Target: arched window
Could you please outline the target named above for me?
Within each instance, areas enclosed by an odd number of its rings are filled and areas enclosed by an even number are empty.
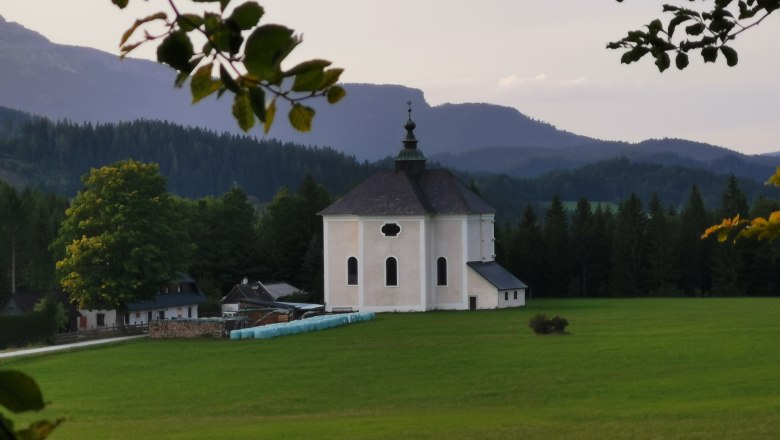
[[[439,257],[437,260],[437,286],[447,286],[447,260],[443,257]]]
[[[358,262],[357,258],[353,257],[349,257],[347,261],[347,285],[358,285]]]
[[[386,259],[385,273],[386,279],[386,286],[398,286],[398,267],[396,258],[390,257]]]

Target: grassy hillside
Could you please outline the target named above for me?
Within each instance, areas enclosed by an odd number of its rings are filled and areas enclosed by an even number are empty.
[[[527,308],[498,311],[379,315],[376,321],[315,333],[269,340],[231,341],[143,341],[29,359],[1,361],[0,368],[18,368],[38,378],[51,405],[44,415],[68,417],[53,439],[100,438],[441,438],[456,439],[479,438],[775,438],[780,424],[780,377],[777,373],[780,299],[646,299],[638,300],[534,300]],[[527,327],[528,318],[538,312],[563,315],[570,320],[571,336],[534,336]]]

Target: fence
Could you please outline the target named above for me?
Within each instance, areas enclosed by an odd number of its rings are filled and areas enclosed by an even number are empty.
[[[66,333],[60,333],[55,336],[55,344],[60,344],[115,337],[143,334],[147,334],[149,330],[148,324],[137,324],[135,325],[126,325],[122,327],[105,327]]]

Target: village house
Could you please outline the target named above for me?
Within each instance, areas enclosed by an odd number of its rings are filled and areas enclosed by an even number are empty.
[[[470,310],[524,306],[527,286],[495,261],[494,238],[495,209],[445,169],[426,169],[426,158],[417,146],[410,106],[403,147],[396,157],[394,170],[377,172],[320,213],[323,218],[324,274],[324,296],[327,311],[355,310],[366,311],[421,311],[441,309]]]
[[[206,301],[205,297],[194,280],[188,276],[184,276],[174,283],[162,289],[151,299],[134,303],[128,305],[128,309],[124,316],[118,314],[117,310],[104,310],[98,309],[90,310],[84,309],[78,310],[81,314],[79,321],[79,330],[118,326],[122,324],[121,319],[129,325],[147,324],[153,320],[188,318],[198,318],[198,305]]]

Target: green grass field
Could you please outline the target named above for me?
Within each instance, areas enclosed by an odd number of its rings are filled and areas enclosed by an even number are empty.
[[[378,315],[375,321],[314,333],[267,340],[231,341],[227,340],[141,341],[39,357],[1,361],[0,368],[19,368],[38,379],[51,406],[37,417],[68,417],[52,439],[119,438],[403,439],[407,438],[486,439],[545,438],[780,439],[780,299],[750,299],[534,300],[526,308],[500,311]],[[570,336],[535,336],[527,326],[529,317],[540,312],[565,316],[570,322]]]

